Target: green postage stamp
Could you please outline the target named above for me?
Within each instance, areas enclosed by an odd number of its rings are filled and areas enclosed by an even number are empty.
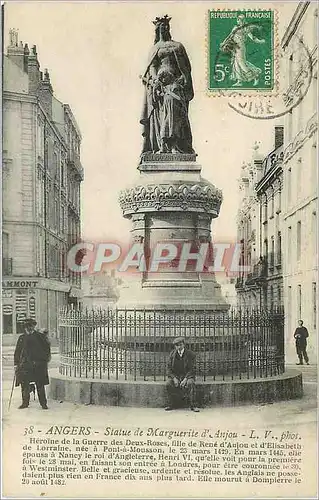
[[[272,90],[274,86],[274,10],[210,10],[209,15],[208,82],[208,89],[212,91],[217,90],[253,89],[264,90]]]

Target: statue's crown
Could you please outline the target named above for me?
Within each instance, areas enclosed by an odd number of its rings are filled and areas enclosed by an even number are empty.
[[[167,14],[162,17],[156,17],[154,21],[153,22],[154,25],[157,25],[163,23],[167,23],[167,25],[170,21],[171,19],[172,18],[167,15]]]

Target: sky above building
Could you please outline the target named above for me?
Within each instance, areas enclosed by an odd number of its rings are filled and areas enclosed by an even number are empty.
[[[266,155],[273,147],[273,128],[278,121],[249,119],[229,108],[227,98],[208,96],[206,91],[207,81],[207,9],[225,8],[226,3],[208,2],[144,2],[12,2],[5,4],[4,36],[5,48],[8,44],[10,27],[19,29],[19,39],[31,46],[36,45],[42,71],[48,67],[55,97],[71,106],[83,136],[81,154],[85,177],[82,187],[82,236],[88,241],[128,241],[131,223],[123,219],[118,200],[119,191],[135,182],[139,178],[137,169],[142,142],[140,119],[143,97],[143,86],[139,77],[145,70],[154,39],[154,19],[167,13],[172,17],[171,25],[172,38],[183,43],[191,61],[195,96],[190,105],[190,116],[194,147],[202,168],[202,176],[222,190],[224,198],[219,217],[212,224],[214,241],[234,241],[236,237],[236,218],[238,207],[238,180],[243,162],[250,161],[255,140],[261,143],[260,151]],[[276,8],[279,13],[278,35],[280,39],[298,3],[282,3],[270,4],[263,2],[262,8]],[[251,3],[228,2],[227,8],[253,8]]]

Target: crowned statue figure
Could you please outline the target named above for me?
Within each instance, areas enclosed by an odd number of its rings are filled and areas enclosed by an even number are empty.
[[[192,134],[188,115],[189,101],[193,99],[194,94],[191,73],[191,65],[185,49],[182,44],[171,39],[170,28],[170,22],[171,18],[166,15],[162,17],[157,17],[153,22],[155,26],[155,40],[146,69],[142,77],[142,81],[145,87],[145,92],[141,123],[143,127],[142,135],[144,139],[142,153],[173,153],[185,154],[194,153],[192,145]]]

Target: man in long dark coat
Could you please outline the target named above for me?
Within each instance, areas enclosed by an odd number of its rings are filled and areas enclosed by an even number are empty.
[[[36,321],[29,318],[24,321],[25,331],[18,339],[14,354],[14,361],[16,377],[16,386],[21,385],[22,399],[22,403],[18,409],[23,409],[29,407],[30,397],[30,383],[34,382],[36,386],[40,404],[43,409],[48,409],[45,389],[45,385],[49,385],[48,368],[48,363],[51,358],[51,354],[50,343],[46,335],[40,332],[35,330]]]
[[[303,326],[303,321],[299,319],[298,324],[299,325],[296,329],[294,335],[297,355],[299,359],[299,363],[296,364],[301,365],[303,365],[303,358],[307,365],[309,365],[309,360],[308,355],[306,350],[307,346],[307,340],[306,340],[309,336],[307,328]]]
[[[168,380],[166,385],[169,401],[169,405],[164,409],[167,411],[171,410],[177,407],[177,400],[181,395],[187,397],[188,399],[191,411],[199,412],[195,405],[195,375],[194,371],[195,359],[195,355],[192,351],[185,348],[185,342],[183,338],[179,337],[174,340],[174,350],[170,353],[168,363]]]

